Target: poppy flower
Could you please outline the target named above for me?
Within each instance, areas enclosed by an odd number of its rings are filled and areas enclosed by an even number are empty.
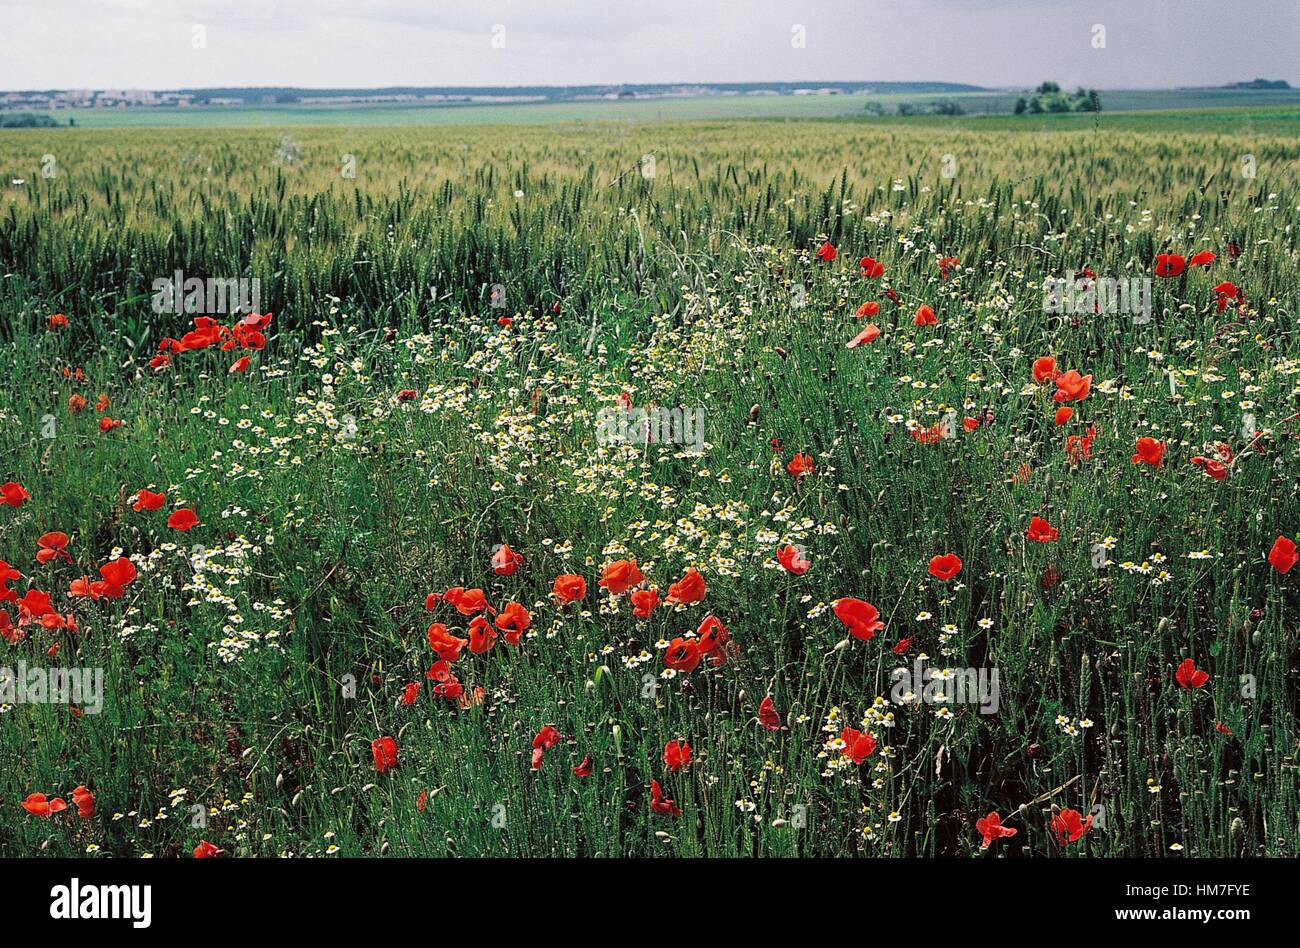
[[[137,578],[138,572],[130,557],[124,555],[112,560],[100,567],[99,571],[104,585],[96,584],[98,594],[108,598],[117,599],[124,597],[126,587]]]
[[[106,412],[110,406],[110,398],[105,394],[101,393],[97,398],[95,408],[97,412],[102,413]]]
[[[479,588],[466,589],[461,587],[451,587],[440,597],[449,603],[463,616],[469,616],[488,608],[483,590]],[[426,600],[426,608],[428,604]]]
[[[1216,295],[1217,311],[1222,313],[1231,301],[1239,301],[1243,299],[1242,291],[1232,282],[1224,281],[1212,288],[1212,292]]]
[[[552,592],[562,604],[569,604],[585,598],[587,590],[585,577],[574,574],[562,574],[556,578],[553,584]]]
[[[834,245],[828,241],[823,243],[816,252],[816,257],[821,260],[827,262],[833,261],[837,255],[837,250]]]
[[[1035,382],[1040,384],[1055,379],[1057,375],[1055,358],[1050,356],[1037,358],[1033,363],[1032,368],[1032,372]]]
[[[1142,437],[1137,439],[1135,447],[1136,452],[1132,457],[1132,463],[1144,463],[1153,467],[1161,467],[1166,446],[1164,442],[1157,441],[1150,437]]]
[[[959,266],[959,259],[954,256],[945,256],[938,259],[937,264],[940,273],[941,279],[947,279],[951,270]]]
[[[47,798],[46,794],[38,792],[32,793],[20,804],[29,814],[43,818],[47,818],[56,813],[61,812],[67,809],[67,803],[61,798]]]
[[[878,303],[874,301],[867,301],[860,305],[855,312],[855,315],[860,318],[874,316],[880,312],[880,307]]]
[[[553,726],[547,725],[541,728],[532,741],[531,769],[536,770],[540,768],[543,760],[544,752],[554,747],[560,739],[561,735]]]
[[[1062,406],[1056,411],[1054,419],[1055,426],[1060,426],[1069,422],[1074,414],[1074,409],[1068,406]]]
[[[914,318],[914,325],[921,326],[933,325],[937,323],[937,318],[932,307],[926,304],[922,304],[917,308]]]
[[[698,652],[701,657],[708,655],[713,655],[715,665],[721,665],[725,659],[726,648],[730,642],[730,634],[725,625],[715,616],[709,615],[702,620],[696,631]]]
[[[1056,402],[1061,403],[1072,401],[1080,401],[1086,398],[1089,393],[1092,379],[1092,374],[1084,376],[1077,371],[1072,369],[1057,376],[1055,380],[1058,388],[1053,397]]]
[[[1043,543],[1056,541],[1059,537],[1059,531],[1046,520],[1036,515],[1031,518],[1030,526],[1026,529],[1026,535],[1031,541]]]
[[[873,753],[877,745],[875,738],[870,734],[847,726],[841,731],[840,739],[844,745],[841,751],[843,756],[851,759],[856,764],[861,764]]]
[[[911,648],[913,641],[913,637],[907,637],[892,646],[890,650],[893,654],[901,656],[906,654]]]
[[[802,453],[796,453],[786,467],[787,472],[792,476],[797,479],[815,470],[815,465],[813,459],[809,455]]]
[[[1195,253],[1188,261],[1187,265],[1190,267],[1202,266],[1208,269],[1217,256],[1214,252],[1206,250]]]
[[[799,548],[791,544],[788,544],[778,550],[777,559],[782,568],[793,575],[801,575],[809,570],[811,563]]]
[[[198,516],[191,510],[186,508],[182,508],[175,511],[169,515],[167,522],[168,527],[179,531],[186,532],[199,524]]]
[[[773,698],[769,695],[764,698],[760,704],[758,715],[759,721],[764,728],[775,731],[781,728],[781,718],[775,707]]]
[[[383,774],[396,767],[398,763],[398,746],[395,740],[388,735],[372,740],[372,755],[375,767],[378,773]]]
[[[51,330],[68,327],[69,323],[68,317],[65,314],[59,313],[47,315],[46,322],[47,328]]]
[[[955,554],[949,553],[932,557],[929,563],[929,573],[936,578],[945,581],[952,579],[960,573],[963,565],[962,560]]]
[[[497,633],[482,615],[474,617],[469,626],[469,650],[475,654],[483,654],[489,651],[494,645]]]
[[[162,508],[166,501],[166,496],[162,493],[155,493],[145,489],[139,489],[136,494],[132,507],[136,512],[145,511],[155,511]]]
[[[850,341],[846,344],[846,348],[853,349],[865,344],[871,343],[881,335],[881,329],[873,323],[870,323]]]
[[[79,785],[71,792],[72,802],[77,808],[79,817],[83,819],[90,819],[95,813],[95,796],[83,785]]]
[[[73,558],[65,550],[70,540],[66,533],[54,531],[45,534],[38,538],[37,543],[39,548],[36,554],[36,558],[39,563],[44,564],[61,557],[71,563]]]
[[[496,575],[507,576],[513,575],[524,560],[523,556],[513,551],[508,544],[503,544],[497,546],[494,550],[490,560],[491,568]]]
[[[21,598],[17,600],[20,616],[20,624],[39,620],[44,616],[53,611],[52,601],[48,593],[32,588]]]
[[[1193,658],[1186,658],[1178,667],[1175,673],[1175,680],[1183,689],[1188,690],[1198,689],[1204,686],[1209,680],[1209,674],[1203,670],[1197,669]]]
[[[629,589],[640,584],[646,578],[637,566],[635,559],[613,561],[604,567],[598,586],[605,589],[612,595],[620,595]]]
[[[1204,474],[1218,481],[1225,481],[1228,475],[1228,470],[1223,463],[1215,459],[1198,456],[1190,458],[1190,464],[1201,467]]]
[[[707,589],[704,579],[695,567],[689,567],[680,580],[669,585],[666,603],[673,604],[691,605],[701,602],[705,597]]]
[[[1172,278],[1180,276],[1185,270],[1186,264],[1183,256],[1170,253],[1163,253],[1156,256],[1155,276],[1166,278]]]
[[[1297,554],[1297,546],[1295,542],[1283,535],[1278,535],[1267,557],[1269,563],[1278,573],[1287,574],[1300,560],[1300,554]]]
[[[684,740],[679,739],[666,743],[662,757],[666,767],[671,772],[677,772],[690,765],[692,758],[692,747]]]
[[[675,802],[665,796],[661,787],[657,780],[651,779],[651,809],[655,814],[677,817],[681,816],[681,810]]]
[[[74,393],[69,397],[68,404],[69,413],[76,414],[83,410],[86,406],[86,399],[80,394]]]
[[[12,481],[0,485],[0,501],[14,509],[20,506],[31,497],[21,484]]]
[[[228,369],[228,374],[242,373],[246,372],[250,364],[250,357],[246,355],[237,359]]]
[[[634,617],[644,619],[649,618],[659,604],[660,595],[658,589],[653,587],[634,591],[631,596],[631,601],[634,608]]]
[[[409,682],[404,687],[401,702],[404,706],[411,706],[415,704],[422,686],[420,682]]]
[[[504,633],[504,637],[507,643],[512,646],[518,646],[520,637],[529,627],[531,623],[531,613],[519,603],[511,601],[507,604],[497,617],[496,626]]]
[[[430,647],[443,659],[454,662],[458,659],[463,648],[468,644],[468,640],[454,636],[448,630],[446,624],[435,622],[428,627],[426,634]]]
[[[1058,843],[1063,846],[1075,842],[1088,832],[1092,825],[1092,816],[1083,821],[1080,812],[1067,808],[1055,814],[1051,817],[1050,828]]]
[[[586,755],[580,763],[572,769],[573,774],[580,778],[590,777],[593,771],[592,763],[592,759],[590,755]]]
[[[1017,836],[1017,830],[1003,825],[998,812],[992,811],[987,816],[979,818],[976,822],[976,828],[983,838],[981,849],[987,849],[996,839]]]
[[[666,667],[682,673],[689,673],[695,670],[702,658],[698,643],[694,640],[677,637],[672,639],[664,654],[664,661]]]
[[[193,851],[193,858],[214,858],[223,852],[223,851],[207,840],[201,840]]]
[[[833,612],[848,629],[851,636],[860,640],[869,641],[876,633],[884,628],[884,623],[880,621],[880,611],[872,604],[859,598],[845,597],[836,600],[833,605]]]
[[[412,389],[406,389],[399,391],[396,397],[398,402],[407,402],[412,401],[416,398],[417,394],[416,390]]]
[[[863,278],[872,279],[881,277],[884,272],[884,264],[868,256],[865,256],[859,260],[859,266],[861,269],[861,274]]]
[[[1092,443],[1096,433],[1095,426],[1090,425],[1086,435],[1071,435],[1066,437],[1065,448],[1066,452],[1070,459],[1074,463],[1090,458]]]
[[[123,421],[111,418],[108,416],[102,416],[99,420],[98,426],[101,433],[107,433],[124,424]]]

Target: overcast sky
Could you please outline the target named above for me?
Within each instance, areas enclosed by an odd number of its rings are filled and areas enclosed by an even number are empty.
[[[992,86],[1024,86],[1050,78],[1070,87],[1125,88],[1212,85],[1258,77],[1286,79],[1300,86],[1300,0],[3,0],[0,10],[0,89],[258,86],[346,87],[790,80],[898,81],[941,80]],[[206,28],[206,48],[194,48],[194,26]],[[1094,26],[1104,26],[1105,48],[1094,48]]]

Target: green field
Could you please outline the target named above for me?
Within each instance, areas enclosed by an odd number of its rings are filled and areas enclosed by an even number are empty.
[[[0,667],[102,669],[103,701],[0,700],[0,856],[188,856],[205,841],[229,856],[419,855],[1108,857],[1296,856],[1300,851],[1295,708],[1300,573],[1271,552],[1279,536],[1299,539],[1300,110],[1199,102],[1206,110],[1029,118],[761,120],[734,112],[661,123],[648,103],[569,112],[538,106],[419,113],[495,121],[430,127],[309,114],[306,128],[269,109],[265,127],[0,131],[0,416],[1,558],[19,575],[0,585]],[[188,277],[259,280],[264,341],[212,311],[224,333],[193,336],[193,319],[150,306],[155,282],[180,270]],[[1151,281],[1151,320],[1115,311],[1044,312],[1044,281],[1089,268],[1101,279]],[[997,672],[996,709],[944,695],[916,701],[894,688],[894,671],[922,667],[925,688],[947,669]],[[620,404],[699,414],[698,444],[681,427],[648,444],[609,441],[608,421]],[[643,578],[617,597],[597,585],[612,563],[635,559]],[[838,616],[857,598],[875,605],[884,628],[854,630]],[[138,575],[126,584],[87,587],[115,557],[129,557]],[[976,821],[994,811],[1017,833],[983,848]],[[707,586],[701,601],[666,602],[692,568]],[[490,611],[456,607],[459,589],[482,589]],[[583,577],[585,594],[562,603],[556,578]],[[634,616],[633,590],[661,596],[647,619]],[[798,575],[779,562],[788,545],[811,563]],[[505,607],[532,617],[514,645]],[[959,557],[956,576],[934,576],[933,557]],[[707,651],[710,615],[725,624],[727,640]],[[141,489],[166,495],[158,510],[135,509]],[[1185,258],[1177,275],[1155,275],[1164,253]],[[1070,810],[1093,822],[1083,834],[1065,832]],[[71,795],[81,785],[95,796],[83,818]],[[848,97],[806,104],[861,112]],[[34,792],[69,803],[46,815]],[[1188,658],[1208,679],[1175,676]],[[879,338],[846,347],[871,322]]]

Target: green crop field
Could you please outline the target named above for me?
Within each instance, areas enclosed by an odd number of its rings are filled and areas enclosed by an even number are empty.
[[[272,110],[263,127],[0,130],[0,669],[1,856],[420,855],[1107,857],[1294,856],[1300,853],[1296,710],[1300,515],[1300,115],[1293,104],[1232,110],[1204,101],[1205,111],[917,120],[633,115],[479,109],[497,123],[292,126]],[[211,282],[249,281],[264,319],[234,312]],[[1048,281],[1086,274],[1081,305],[1061,311]],[[158,288],[177,274],[203,288],[190,312]],[[87,675],[59,691],[59,668]]]

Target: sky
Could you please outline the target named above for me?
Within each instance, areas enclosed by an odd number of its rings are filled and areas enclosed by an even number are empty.
[[[788,81],[948,81],[995,87],[1025,87],[1050,78],[1065,87],[1132,88],[1214,85],[1260,77],[1300,82],[1300,0],[0,0],[0,89],[248,87],[363,88],[390,86],[615,84],[622,83]]]

